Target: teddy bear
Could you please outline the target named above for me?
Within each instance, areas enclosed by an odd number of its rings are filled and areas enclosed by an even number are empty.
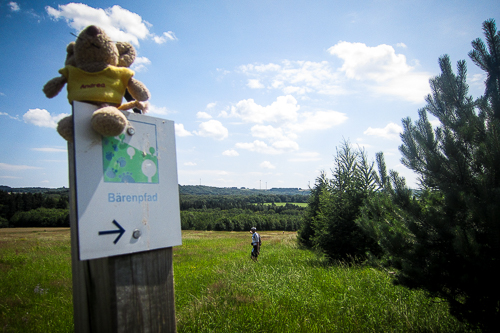
[[[92,25],[82,30],[77,37],[75,42],[71,42],[67,47],[67,54],[64,67],[58,72],[62,75],[47,82],[43,88],[45,95],[49,98],[56,97],[67,83],[68,98],[70,105],[74,101],[90,103],[100,107],[92,114],[91,123],[93,129],[103,136],[116,136],[122,133],[127,126],[128,120],[122,112],[135,107],[145,111],[147,106],[146,102],[150,97],[150,93],[143,83],[133,78],[134,73],[129,67],[135,59],[136,53],[134,48],[130,43],[122,42],[113,42],[100,27]],[[73,120],[71,115],[60,120],[57,127],[58,133],[67,141],[73,141]],[[122,104],[122,99],[127,90],[134,100],[128,103]]]

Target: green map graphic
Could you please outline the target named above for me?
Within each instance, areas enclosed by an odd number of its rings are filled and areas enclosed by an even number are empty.
[[[123,134],[117,137],[103,137],[102,142],[103,166],[104,182],[131,183],[159,183],[158,168],[158,163],[157,152],[155,148],[150,147],[145,151],[131,145],[124,141],[127,136]]]

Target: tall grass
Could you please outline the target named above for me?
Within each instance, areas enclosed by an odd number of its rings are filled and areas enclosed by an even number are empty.
[[[250,260],[250,233],[189,232],[184,234],[184,246],[175,249],[175,271],[178,332],[243,332],[247,331],[266,332],[466,332],[471,331],[448,314],[447,305],[426,298],[422,292],[414,291],[392,285],[388,274],[369,267],[340,265],[330,266],[315,254],[297,247],[294,233],[262,232],[263,245],[259,262],[255,263]]]
[[[72,282],[69,233],[68,229],[50,229],[27,228],[23,229],[0,229],[0,331],[5,332],[73,332]]]
[[[178,332],[429,332],[467,332],[471,331],[448,314],[446,303],[433,302],[425,297],[423,293],[393,286],[387,273],[367,267],[342,265],[330,266],[321,258],[309,251],[298,248],[295,241],[296,234],[291,232],[262,232],[263,245],[258,263],[250,260],[250,232],[217,232],[183,231],[183,246],[174,248],[174,270]],[[0,332],[73,332],[72,318],[71,271],[69,229],[0,229]]]

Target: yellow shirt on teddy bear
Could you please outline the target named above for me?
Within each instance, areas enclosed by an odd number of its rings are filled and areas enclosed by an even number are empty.
[[[120,105],[129,81],[135,73],[131,70],[123,67],[108,66],[105,70],[93,73],[84,71],[76,67],[68,65],[58,71],[67,79],[68,100],[70,104],[74,101],[87,101],[107,103]]]

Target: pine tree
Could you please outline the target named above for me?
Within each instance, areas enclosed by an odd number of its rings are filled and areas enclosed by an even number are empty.
[[[363,259],[367,251],[378,252],[378,246],[355,222],[365,199],[377,188],[373,164],[368,162],[365,151],[353,149],[348,141],[344,141],[337,151],[332,179],[327,179],[324,173],[317,179],[316,186],[312,189],[310,205],[302,228],[299,234],[299,240],[306,245],[311,246],[321,251],[331,260],[352,260]]]
[[[388,262],[399,270],[394,283],[427,291],[430,296],[445,299],[448,303],[452,314],[458,318],[479,326],[486,331],[493,331],[500,327],[500,285],[497,278],[500,257],[500,32],[496,32],[494,19],[483,22],[488,49],[479,38],[472,42],[473,50],[469,54],[473,61],[487,73],[485,95],[475,100],[468,93],[466,61],[458,61],[457,74],[453,72],[449,57],[445,55],[439,59],[441,74],[430,80],[432,94],[426,98],[427,105],[419,111],[419,119],[413,124],[410,118],[403,119],[403,127],[401,151],[403,164],[418,174],[421,190],[414,194],[395,172],[387,176],[385,170],[378,178],[384,189],[379,195],[369,200],[358,223],[377,240],[386,253]],[[428,113],[435,116],[441,123],[434,129],[428,119]],[[379,162],[379,170],[386,167]]]
[[[308,247],[313,247],[312,240],[314,236],[314,231],[312,227],[313,222],[319,212],[320,198],[322,191],[328,184],[328,180],[325,172],[323,170],[316,179],[314,187],[310,189],[311,193],[309,197],[307,209],[304,217],[303,222],[299,230],[297,235],[298,241]]]

